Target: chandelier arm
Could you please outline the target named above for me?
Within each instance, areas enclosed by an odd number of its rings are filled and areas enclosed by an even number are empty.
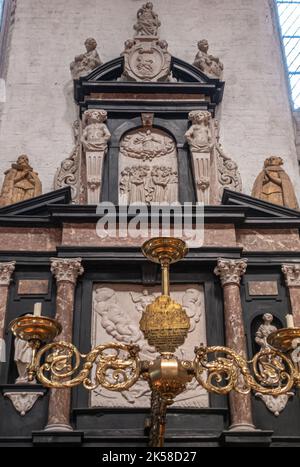
[[[141,370],[141,364],[138,356],[139,350],[137,346],[129,344],[111,343],[99,345],[93,349],[87,354],[81,354],[73,344],[61,341],[46,345],[40,349],[35,358],[34,364],[36,371],[37,379],[44,385],[51,388],[70,388],[82,384],[85,388],[90,390],[94,389],[100,385],[105,388],[112,391],[121,391],[129,389],[138,380]]]
[[[222,346],[206,347],[202,347],[196,349],[196,357],[193,362],[195,373],[195,377],[199,384],[209,392],[224,395],[233,390],[239,393],[246,394],[253,390],[262,394],[267,394],[275,396],[284,394],[292,388],[296,379],[296,371],[290,359],[280,352],[270,349],[265,349],[260,352],[249,362],[239,354],[231,349]],[[213,359],[209,357],[216,354],[221,354],[221,356]]]

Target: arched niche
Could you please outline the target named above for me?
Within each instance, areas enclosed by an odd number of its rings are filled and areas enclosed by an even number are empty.
[[[178,164],[178,157],[176,143],[174,139],[166,132],[161,129],[152,127],[139,127],[129,131],[121,138],[119,147],[118,180],[118,200],[120,205],[135,203],[145,203],[148,205],[155,203],[173,203],[179,201]]]

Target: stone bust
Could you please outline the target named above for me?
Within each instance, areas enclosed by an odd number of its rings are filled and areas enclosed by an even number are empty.
[[[198,42],[198,52],[195,58],[193,65],[201,70],[205,74],[209,77],[213,78],[217,78],[221,79],[223,74],[224,67],[219,58],[208,54],[209,45],[207,40],[203,39]]]
[[[83,125],[84,129],[82,134],[81,141],[86,151],[100,151],[102,152],[106,150],[108,142],[111,136],[111,135],[105,123],[107,116],[107,112],[104,110],[88,110],[84,112],[83,119]]]
[[[28,156],[26,155],[20,155],[17,160],[17,162],[12,164],[11,168],[5,172],[5,176],[0,197],[0,206],[3,206],[23,201],[42,194],[42,186],[37,173],[33,171],[32,167],[30,166]]]
[[[74,60],[70,65],[70,69],[73,79],[76,80],[83,76],[87,75],[94,69],[98,66],[102,64],[101,60],[98,53],[96,49],[98,44],[94,38],[87,38],[85,42],[86,52],[82,54],[76,56]]]

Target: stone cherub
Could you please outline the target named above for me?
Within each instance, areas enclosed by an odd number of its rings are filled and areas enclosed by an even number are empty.
[[[138,10],[137,15],[137,23],[133,26],[138,36],[158,36],[158,29],[161,24],[158,18],[158,16],[153,10],[153,6],[152,2],[147,2]]]
[[[217,78],[221,79],[223,74],[224,67],[219,58],[208,54],[209,45],[207,40],[203,39],[198,42],[198,48],[199,50],[195,58],[193,65],[198,68],[209,77],[213,78]]]
[[[283,161],[281,157],[273,156],[266,159],[264,163],[264,168],[255,181],[252,191],[252,196],[259,199],[290,208],[299,210],[299,207],[292,183],[289,177],[281,166],[283,165]]]
[[[102,64],[102,62],[96,49],[98,44],[94,38],[87,38],[85,42],[86,52],[82,54],[76,56],[74,60],[70,65],[70,69],[73,79],[76,80],[83,76],[87,75],[94,69],[98,66]]]
[[[23,201],[42,194],[42,186],[37,173],[33,171],[32,167],[30,166],[28,156],[26,155],[20,155],[17,160],[17,162],[12,164],[11,168],[5,172],[5,176],[0,197],[0,206],[3,206]]]
[[[210,124],[211,120],[211,113],[207,111],[193,111],[189,113],[189,119],[192,123],[191,127],[188,130],[185,134],[185,136],[189,144],[191,151],[198,152],[210,152],[213,146],[212,139],[212,133]]]
[[[86,151],[105,151],[107,148],[107,144],[111,136],[111,134],[108,129],[105,123],[107,116],[107,112],[104,110],[88,110],[84,112],[83,119],[83,125],[84,129],[82,134],[81,141]]]

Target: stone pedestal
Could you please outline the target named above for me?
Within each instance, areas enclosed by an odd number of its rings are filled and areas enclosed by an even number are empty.
[[[282,271],[284,275],[286,285],[289,291],[290,302],[291,304],[291,308],[294,320],[295,327],[300,327],[300,264],[290,263],[292,264],[282,264]]]
[[[211,155],[209,152],[205,153],[196,152],[192,152],[193,167],[195,180],[196,189],[197,197],[197,201],[206,205],[210,205],[211,177]]]
[[[74,292],[78,276],[83,273],[83,269],[81,265],[81,258],[69,259],[51,258],[51,271],[56,279],[57,285],[56,308],[56,314],[55,318],[62,324],[62,333],[58,336],[58,340],[72,342],[73,313],[74,305]],[[71,393],[71,389],[52,389],[50,395],[49,403],[48,422],[45,431],[68,431],[72,430],[70,423],[70,415]]]
[[[10,281],[15,268],[15,262],[0,263],[0,363],[5,361],[5,344],[4,337],[5,325],[7,306],[7,300]]]
[[[215,272],[220,278],[223,289],[226,342],[227,346],[245,357],[247,356],[245,335],[240,294],[240,282],[241,276],[245,273],[247,265],[246,260],[237,260],[219,259]],[[251,394],[243,395],[233,391],[229,394],[231,418],[231,431],[250,431],[255,429],[252,419]]]

